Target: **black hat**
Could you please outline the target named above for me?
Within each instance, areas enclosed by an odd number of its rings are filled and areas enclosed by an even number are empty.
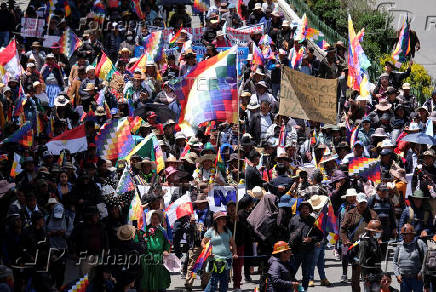
[[[301,202],[298,208],[299,212],[303,206],[308,206],[310,210],[310,212],[313,212],[313,208],[311,204],[309,203],[311,202],[306,201],[302,201],[304,202]]]
[[[254,144],[254,143],[249,136],[243,136],[240,141],[241,146],[253,146]]]
[[[386,61],[385,64],[385,66],[390,65],[388,66],[394,67],[393,63],[390,61]]]

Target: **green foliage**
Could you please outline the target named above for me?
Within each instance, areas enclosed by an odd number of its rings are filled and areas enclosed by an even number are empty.
[[[410,83],[412,90],[413,94],[418,98],[418,100],[421,104],[430,97],[433,89],[431,77],[422,65],[416,64],[415,63],[412,65],[410,77],[406,78],[404,82]],[[390,61],[394,63],[395,62],[390,54],[383,54],[379,59],[381,68],[383,68],[386,61]],[[408,63],[403,63],[399,70],[400,71],[406,71],[408,67]]]
[[[366,54],[370,60],[378,60],[381,54],[386,53],[390,53],[394,34],[392,27],[386,24],[391,23],[391,17],[386,12],[373,9],[366,1],[340,0],[306,0],[309,7],[320,19],[341,35],[348,39],[348,31],[347,12],[349,12],[353,20],[354,28],[356,32],[365,27],[364,39],[362,46]]]

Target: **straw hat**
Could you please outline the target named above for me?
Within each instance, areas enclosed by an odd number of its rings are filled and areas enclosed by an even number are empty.
[[[260,199],[265,195],[266,191],[262,188],[259,186],[255,186],[252,190],[248,190],[247,193],[252,197],[256,199]]]
[[[388,137],[384,129],[385,128],[377,128],[372,136],[375,137],[386,137],[384,138]]]
[[[348,197],[357,197],[357,193],[356,189],[352,188],[348,189],[347,190],[346,195],[341,196],[341,199],[346,199]]]
[[[197,159],[198,159],[198,157],[197,153],[193,152],[188,152],[190,153],[184,154],[186,155],[180,158],[182,160],[187,160],[185,161],[191,164],[195,164]]]
[[[391,109],[392,105],[393,104],[388,103],[387,99],[383,98],[379,100],[379,104],[377,106],[376,104],[376,109],[382,111],[386,111],[390,109]]]
[[[327,196],[321,195],[313,195],[308,201],[311,205],[314,210],[319,210],[324,207],[327,202],[329,198]]]
[[[84,91],[89,91],[96,90],[97,88],[94,83],[88,83],[87,85],[86,83],[86,89],[85,87]]]
[[[261,107],[260,106],[260,105],[257,100],[252,100],[254,101],[249,101],[251,102],[247,105],[247,109],[251,110],[255,110]]]
[[[165,160],[165,163],[169,163],[172,162],[176,163],[180,163],[182,162],[175,157],[171,155]]]
[[[54,103],[54,105],[58,107],[62,107],[67,105],[69,102],[69,100],[63,95],[59,95],[55,98]]]
[[[117,236],[119,240],[123,241],[127,241],[133,239],[135,236],[135,227],[131,225],[123,225],[119,227],[117,231]]]
[[[151,165],[152,169],[155,169],[156,168],[156,164],[150,160],[150,159],[146,157],[142,161],[135,163],[135,167],[139,169],[142,168],[143,163],[145,165]]]
[[[105,116],[105,114],[106,114],[104,109],[103,106],[98,106],[95,113],[95,116]]]
[[[390,174],[394,177],[402,181],[403,182],[407,183],[407,181],[405,177],[406,176],[406,172],[405,169],[399,168],[395,169],[391,169],[390,171]]]
[[[202,193],[200,194],[198,194],[196,200],[192,203],[196,204],[203,203],[207,203],[209,202],[207,198],[207,195]]]
[[[216,156],[215,154],[206,154],[204,155],[203,155],[196,160],[196,163],[200,163],[200,164],[207,160],[209,160],[213,162],[214,160],[215,162]]]

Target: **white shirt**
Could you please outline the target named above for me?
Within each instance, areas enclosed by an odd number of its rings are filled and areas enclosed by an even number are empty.
[[[270,115],[268,114],[264,116],[263,114],[260,114],[261,118],[261,139],[265,139],[267,135],[268,128],[272,125],[272,121]]]
[[[257,101],[260,104],[262,101],[267,100],[271,105],[275,103],[276,101],[272,95],[266,92],[265,93],[261,95],[259,94],[252,94],[252,96],[250,98],[250,103],[253,102]]]

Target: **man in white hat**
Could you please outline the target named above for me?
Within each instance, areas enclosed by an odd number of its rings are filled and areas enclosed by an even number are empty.
[[[255,3],[253,11],[250,15],[248,21],[249,24],[252,25],[259,24],[264,18],[265,20],[265,14],[263,9],[262,8],[262,3]]]
[[[211,43],[217,48],[221,48],[230,47],[233,45],[231,43],[228,39],[225,34],[222,30],[218,30],[220,31],[217,31],[215,40]]]
[[[85,90],[86,87],[87,89],[87,84],[90,83],[94,84],[96,88],[97,87],[100,87],[100,79],[98,78],[96,78],[95,71],[95,67],[90,65],[86,67],[86,76],[83,80],[80,87],[79,92],[80,96],[82,96],[82,99],[84,95],[87,95],[87,92]]]
[[[406,114],[412,113],[414,109],[418,107],[416,96],[414,96],[411,92],[411,87],[410,83],[404,83],[402,86],[402,94],[400,94],[397,98],[400,102],[405,108],[406,110]]]
[[[367,205],[368,200],[366,195],[363,193],[357,193],[357,206],[354,208],[346,212],[340,226],[340,231],[339,235],[342,241],[344,250],[350,247],[359,240],[360,235],[364,233],[364,229],[368,223],[372,220],[378,219],[376,212],[368,208]],[[353,291],[360,291],[360,269],[359,262],[352,261],[352,287]],[[353,260],[351,257],[349,260]]]

